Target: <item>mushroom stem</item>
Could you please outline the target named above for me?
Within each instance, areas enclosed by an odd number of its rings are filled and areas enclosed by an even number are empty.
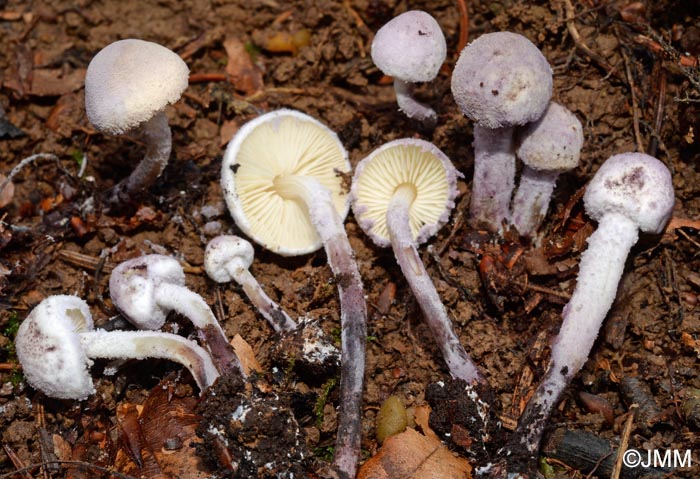
[[[413,84],[409,83],[394,77],[394,86],[397,102],[400,110],[410,118],[421,122],[427,127],[435,126],[437,122],[437,114],[433,109],[417,101],[413,95]]]
[[[240,362],[231,347],[222,328],[208,305],[201,296],[181,285],[165,282],[161,282],[155,289],[155,300],[160,307],[167,310],[173,310],[186,317],[191,321],[197,330],[198,337],[208,350],[217,369],[222,373],[233,371],[237,371],[245,378],[245,374]]]
[[[205,350],[191,341],[179,336],[160,332],[144,331],[109,331],[99,330],[79,333],[80,342],[88,358],[125,358],[134,359],[157,358],[172,360],[181,364],[189,370],[200,389],[200,395],[215,382],[219,375],[210,357]]]
[[[244,265],[233,261],[225,266],[231,276],[242,288],[249,299],[274,329],[278,333],[294,331],[297,327],[297,323],[284,311],[265,293],[260,285],[255,278]]]
[[[387,225],[394,254],[409,285],[421,308],[424,318],[441,350],[446,363],[452,376],[463,380],[472,386],[475,382],[486,384],[485,380],[479,371],[476,365],[461,344],[453,328],[444,306],[429,275],[426,270],[416,248],[409,222],[409,208],[416,196],[415,187],[405,184],[396,189],[392,198],[386,215]]]
[[[525,165],[522,170],[519,186],[514,196],[512,210],[512,223],[522,236],[531,236],[537,229],[546,215],[559,172],[555,171],[544,171],[536,170]]]
[[[321,185],[316,179],[307,176],[289,175],[275,179],[275,185],[279,194],[284,197],[297,198],[303,201],[307,208],[312,222],[316,228],[325,249],[329,264],[338,286],[341,311],[341,360],[340,405],[336,443],[333,464],[347,478],[355,477],[361,450],[361,405],[365,363],[366,324],[367,312],[361,278],[343,223],[333,204],[330,191]]]
[[[130,202],[133,196],[153,184],[161,174],[167,165],[172,146],[172,135],[165,112],[161,110],[150,119],[139,126],[138,133],[146,145],[146,152],[145,156],[129,176],[105,192],[105,201],[108,207],[114,207]]]
[[[603,321],[613,302],[629,251],[638,239],[638,226],[625,215],[618,213],[609,213],[601,217],[598,228],[588,239],[588,246],[581,258],[577,285],[569,302],[563,309],[563,321],[559,333],[553,342],[550,365],[544,377],[519,420],[518,426],[510,442],[514,449],[524,446],[531,455],[538,451],[545,424],[553,408],[559,401],[566,387],[586,362]]]
[[[472,227],[484,227],[493,232],[498,232],[502,230],[502,220],[509,220],[511,196],[514,188],[515,166],[515,157],[513,141],[513,127],[506,127],[491,129],[474,124],[474,147],[475,153],[470,212]]]

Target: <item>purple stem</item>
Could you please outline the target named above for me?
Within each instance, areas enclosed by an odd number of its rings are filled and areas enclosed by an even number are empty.
[[[407,117],[421,122],[427,127],[433,127],[437,122],[437,114],[433,109],[417,101],[413,95],[413,84],[404,81],[394,77],[394,87],[397,101],[399,108]]]
[[[546,215],[559,172],[535,170],[525,165],[521,173],[520,183],[513,200],[512,209],[512,223],[522,236],[530,236],[535,233]]]
[[[512,193],[514,188],[515,166],[515,156],[513,142],[513,127],[506,127],[494,129],[482,127],[477,124],[474,127],[474,147],[475,153],[470,212],[472,226],[478,228],[485,228],[492,232],[498,232],[502,230],[502,222],[510,218],[510,205]]]

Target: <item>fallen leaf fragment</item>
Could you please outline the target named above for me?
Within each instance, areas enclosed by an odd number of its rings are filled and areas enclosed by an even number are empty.
[[[361,468],[356,479],[423,479],[429,477],[433,479],[472,479],[472,468],[466,459],[457,457],[437,439],[425,436],[409,428],[405,432],[389,437],[376,455],[367,461]]]
[[[226,73],[230,75],[232,82],[237,90],[249,95],[263,89],[263,80],[262,71],[253,62],[243,42],[235,37],[229,37],[222,43],[226,51],[228,60],[226,67]]]
[[[14,189],[14,184],[10,180],[6,185],[0,192],[0,208],[6,206],[12,202],[14,195],[15,187]],[[0,185],[4,184],[7,176],[0,174]]]
[[[260,373],[264,371],[256,358],[252,348],[239,334],[236,334],[230,343],[241,363],[245,374],[250,375],[252,371]]]

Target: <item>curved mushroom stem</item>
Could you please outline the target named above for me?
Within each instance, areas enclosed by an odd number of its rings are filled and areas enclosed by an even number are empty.
[[[162,281],[155,289],[155,301],[162,309],[173,310],[186,317],[192,322],[196,329],[201,342],[206,346],[218,370],[222,373],[233,371],[237,371],[245,378],[245,374],[239,360],[229,343],[224,332],[209,306],[201,296],[183,286]]]
[[[437,122],[437,114],[433,109],[417,101],[413,96],[413,85],[397,78],[394,78],[394,86],[397,102],[400,109],[407,117],[420,121],[425,127],[430,128],[435,126]]]
[[[297,327],[297,323],[274,301],[267,295],[254,277],[245,266],[238,261],[232,261],[226,265],[226,269],[234,280],[240,285],[249,299],[265,318],[277,333],[294,331]]]
[[[530,236],[534,234],[546,215],[559,172],[536,170],[525,165],[522,170],[520,183],[514,197],[512,205],[511,222],[522,236]]]
[[[477,123],[474,127],[474,147],[475,153],[470,212],[472,226],[479,228],[483,227],[492,232],[500,232],[502,228],[502,220],[509,220],[511,196],[514,188],[515,166],[515,155],[513,145],[513,127],[507,127],[491,129],[480,126]]]
[[[417,251],[409,223],[409,208],[416,195],[415,188],[409,185],[402,185],[396,189],[390,203],[387,213],[387,225],[394,254],[409,285],[420,306],[424,318],[441,350],[450,372],[453,377],[462,379],[471,385],[478,383],[486,384],[486,381],[469,355],[461,344],[453,328],[444,306],[430,277],[427,272]]]
[[[172,134],[165,111],[160,111],[149,120],[140,125],[137,132],[146,145],[146,152],[145,156],[128,177],[122,180],[116,185],[105,192],[105,203],[107,207],[118,207],[130,202],[133,196],[152,185],[161,174],[167,165],[170,156],[172,145]]]
[[[550,366],[522,415],[507,448],[508,452],[523,451],[535,456],[539,448],[545,424],[553,408],[559,401],[566,387],[586,362],[601,326],[615,298],[618,284],[621,278],[628,253],[639,237],[637,225],[624,215],[617,213],[609,213],[601,218],[597,230],[588,238],[588,247],[581,257],[578,282],[570,300],[563,310],[563,321],[559,333],[553,342]]]
[[[330,192],[316,180],[310,177],[292,175],[275,180],[275,185],[282,196],[295,197],[303,201],[307,208],[311,219],[321,239],[338,287],[341,310],[341,361],[340,406],[336,444],[333,464],[345,478],[354,478],[356,473],[361,450],[361,404],[365,364],[366,328],[367,311],[361,279],[343,223],[334,206]]]
[[[167,333],[148,331],[109,331],[99,330],[79,333],[80,340],[87,357],[92,358],[125,358],[134,359],[157,358],[172,360],[181,364],[189,370],[200,389],[200,395],[215,382],[219,375],[208,353],[195,343],[179,336]]]

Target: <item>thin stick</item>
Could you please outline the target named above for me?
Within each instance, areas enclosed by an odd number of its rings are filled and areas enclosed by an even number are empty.
[[[22,168],[38,159],[48,159],[56,161],[58,164],[59,158],[55,155],[47,153],[37,153],[21,160],[19,164],[14,167],[7,176],[5,180],[0,184],[0,195],[10,182],[14,176],[16,176]]]
[[[645,152],[641,136],[639,125],[639,110],[635,85],[630,66],[629,58],[625,52],[624,47],[619,50],[623,58],[627,80],[629,86],[632,104],[633,120],[633,129],[635,138],[636,148],[638,152]]]
[[[41,467],[45,465],[55,464],[67,466],[72,466],[100,472],[121,479],[138,479],[133,476],[126,475],[106,468],[81,461],[57,460],[55,461],[46,461],[41,463],[33,464],[11,472],[0,475],[0,479],[9,479],[18,474],[22,474],[24,475],[29,471],[38,467]]]
[[[627,449],[632,428],[634,421],[636,410],[639,406],[636,404],[632,404],[626,421],[624,427],[620,442],[616,461],[610,477],[612,479],[619,479],[623,464],[624,455]]]
[[[462,51],[466,45],[468,40],[469,30],[468,21],[469,23],[468,9],[466,4],[466,0],[457,0],[458,5],[460,14],[459,21],[459,35],[457,51],[458,53]]]

